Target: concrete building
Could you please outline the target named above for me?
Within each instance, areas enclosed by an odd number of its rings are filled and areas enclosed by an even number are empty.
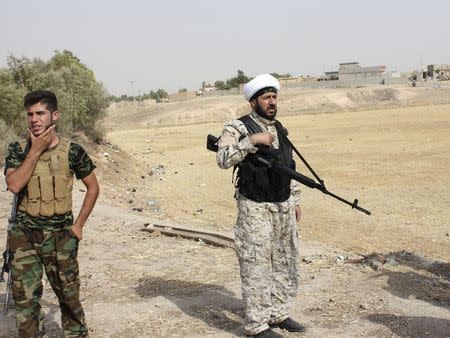
[[[329,71],[324,73],[325,75],[321,80],[329,81],[338,80],[339,78],[339,72],[337,71]]]
[[[427,76],[430,77],[438,79],[449,79],[450,77],[450,64],[432,64],[427,66]]]
[[[343,81],[347,81],[379,79],[383,79],[386,72],[386,66],[382,65],[378,66],[365,67],[361,67],[358,62],[350,62],[346,63],[341,63],[338,71],[339,75],[339,80]]]
[[[279,82],[281,87],[285,87],[287,88],[295,86],[297,84],[308,82],[316,81],[317,79],[313,77],[307,76],[299,76],[299,77],[279,78],[278,79]]]

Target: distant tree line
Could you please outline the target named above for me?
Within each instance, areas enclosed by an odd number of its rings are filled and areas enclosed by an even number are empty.
[[[231,78],[224,81],[222,80],[218,80],[214,82],[214,87],[215,87],[220,90],[227,90],[233,88],[238,88],[241,84],[245,84],[253,78],[246,76],[242,70],[238,70],[237,72],[237,76]],[[284,74],[272,73],[270,74],[276,78],[289,78],[292,76],[289,74]]]
[[[136,101],[141,101],[149,99],[153,99],[157,102],[161,102],[165,99],[169,98],[169,94],[163,89],[159,89],[155,91],[151,90],[149,93],[141,95],[136,96],[120,95],[119,96],[111,95],[108,98],[109,102],[120,102],[129,101],[127,102]]]
[[[96,142],[100,142],[104,134],[103,128],[98,121],[104,117],[108,102],[108,95],[106,90],[100,82],[96,81],[94,73],[75,56],[71,51],[65,50],[61,52],[57,50],[48,62],[37,58],[17,57],[13,55],[7,56],[7,68],[0,68],[0,132],[3,136],[0,146],[0,155],[4,154],[7,143],[27,134],[26,115],[23,106],[23,98],[26,93],[35,90],[49,90],[56,93],[58,100],[58,109],[61,113],[61,118],[58,124],[58,131],[63,135],[72,136],[76,133],[81,132]]]

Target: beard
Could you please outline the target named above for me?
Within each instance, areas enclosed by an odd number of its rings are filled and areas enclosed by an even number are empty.
[[[255,107],[254,109],[257,114],[262,117],[268,120],[274,120],[276,116],[277,112],[276,106],[270,106],[267,108],[275,109],[274,113],[270,115],[268,115],[266,111],[262,108],[260,104],[257,102]]]
[[[43,129],[44,130],[40,130],[35,132],[32,130],[32,126],[29,126],[30,130],[31,129],[34,136],[37,137],[44,133],[44,132],[52,126],[54,125],[54,122],[51,116],[49,124],[46,125]]]

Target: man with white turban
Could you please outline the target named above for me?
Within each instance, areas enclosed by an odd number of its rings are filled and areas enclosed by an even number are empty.
[[[292,156],[292,149],[287,139],[287,131],[276,118],[277,110],[277,95],[280,89],[279,81],[269,74],[261,74],[244,85],[244,97],[250,103],[252,111],[238,119],[226,123],[218,143],[217,162],[220,167],[226,169],[234,166],[237,172],[235,197],[237,201],[238,215],[235,230],[235,245],[240,267],[241,282],[245,316],[244,328],[246,336],[259,337],[284,337],[271,328],[279,328],[292,332],[303,332],[305,327],[290,318],[289,314],[298,290],[298,264],[299,260],[297,223],[300,219],[301,213],[299,205],[300,199],[299,183],[284,175],[278,174],[259,162],[254,155],[264,151],[272,153],[279,163],[294,169],[295,165]]]

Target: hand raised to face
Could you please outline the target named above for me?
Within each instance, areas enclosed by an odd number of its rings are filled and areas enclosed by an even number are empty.
[[[54,139],[56,135],[55,130],[55,125],[51,125],[50,127],[46,129],[43,133],[37,136],[34,135],[32,131],[28,129],[29,132],[29,136],[31,140],[31,145],[32,149],[41,153],[48,149]]]

